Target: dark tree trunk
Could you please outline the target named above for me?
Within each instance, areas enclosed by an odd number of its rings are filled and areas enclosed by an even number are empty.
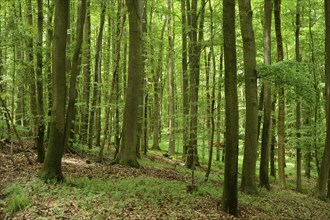
[[[42,71],[43,65],[42,58],[43,36],[43,2],[42,0],[38,0],[38,26],[37,47],[37,55],[36,53],[37,61],[37,67],[36,71],[37,79],[37,99],[38,121],[38,128],[37,141],[36,145],[38,153],[37,161],[43,163],[44,161],[45,154],[44,145],[44,132],[45,128],[44,121],[44,114],[43,93],[43,76]]]
[[[237,194],[238,151],[238,107],[237,84],[236,44],[235,21],[235,1],[229,0],[224,0],[223,11],[223,22],[225,66],[225,103],[226,127],[225,140],[226,138],[225,167],[224,182],[222,198],[222,209],[227,212],[233,215],[237,215],[238,212],[237,207],[238,203]]]

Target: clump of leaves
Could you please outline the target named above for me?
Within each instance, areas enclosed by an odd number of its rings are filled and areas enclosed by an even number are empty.
[[[16,183],[15,183],[4,189],[4,193],[9,199],[6,206],[5,211],[8,213],[15,213],[25,208],[29,203],[29,200],[28,193],[25,191],[26,190]]]

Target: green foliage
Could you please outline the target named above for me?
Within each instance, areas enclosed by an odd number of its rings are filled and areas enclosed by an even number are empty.
[[[294,92],[295,92],[296,96],[302,96],[304,100],[305,100],[309,103],[314,103],[315,91],[314,86],[312,82],[309,70],[307,65],[303,63],[294,61],[284,61],[280,62],[270,65],[258,64],[257,69],[258,74],[259,78],[264,78],[269,80],[277,85],[284,85],[293,88]]]
[[[23,209],[30,204],[28,194],[25,189],[18,184],[16,183],[14,183],[5,189],[4,190],[4,194],[9,197],[9,199],[6,206],[5,211],[9,213],[15,213]]]

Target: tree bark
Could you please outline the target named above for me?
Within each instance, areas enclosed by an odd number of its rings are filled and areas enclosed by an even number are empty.
[[[55,3],[54,37],[53,48],[53,74],[52,83],[53,87],[52,98],[53,102],[52,107],[50,134],[47,153],[40,175],[44,179],[53,179],[62,180],[63,176],[61,166],[61,161],[64,150],[64,140],[65,118],[66,85],[66,41],[67,35],[68,15],[69,1],[65,0],[56,0]]]
[[[86,0],[80,0],[77,15],[78,13],[78,18],[76,30],[76,43],[73,56],[72,58],[71,75],[69,93],[69,104],[68,102],[66,121],[65,129],[64,148],[67,149],[68,145],[69,138],[71,130],[73,127],[73,121],[75,121],[76,114],[75,106],[77,98],[77,90],[76,86],[77,82],[77,76],[79,75],[80,69],[80,64],[81,60],[80,58],[81,50],[83,39],[83,34],[86,11]]]
[[[263,97],[264,112],[262,134],[261,153],[260,164],[259,183],[261,187],[265,187],[266,189],[270,190],[269,177],[268,178],[269,168],[270,149],[271,141],[271,130],[272,124],[271,126],[272,119],[271,114],[272,110],[271,101],[271,86],[269,81],[266,78],[263,82],[263,86],[264,92],[263,91],[264,99]],[[264,62],[267,66],[271,64],[271,30],[272,8],[272,0],[265,0],[264,3]]]
[[[300,133],[301,123],[301,97],[298,97],[296,103],[296,135],[297,139],[296,154],[296,191],[298,192],[302,192],[301,167],[301,143],[300,139],[301,135]],[[299,35],[300,37],[300,0],[297,0],[296,11],[296,21],[295,42],[295,46],[296,60],[297,62],[301,62],[300,55],[300,40]]]
[[[286,189],[285,174],[285,147],[284,143],[285,133],[285,102],[284,89],[283,85],[277,85],[279,86],[278,93],[278,120],[277,124],[278,134],[278,170],[280,187],[284,189],[285,187]],[[281,28],[281,0],[274,0],[274,5],[275,27],[276,34],[277,50],[277,61],[279,62],[283,61],[283,46]]]
[[[172,21],[172,2],[171,0],[167,0],[167,5],[168,13],[167,17],[168,33],[168,56],[169,78],[169,143],[168,152],[171,156],[175,154],[175,104],[174,83],[174,43]]]
[[[257,149],[258,127],[258,104],[257,85],[256,62],[256,56],[255,41],[252,20],[252,13],[251,4],[250,0],[239,0],[240,21],[241,25],[241,30],[243,41],[244,62],[245,76],[245,85],[246,107],[246,114],[245,137],[244,151],[243,168],[242,176],[241,189],[244,193],[253,194],[257,193],[256,181],[255,183],[256,177],[255,175],[256,171]]]
[[[84,42],[83,63],[84,64],[83,71],[83,89],[82,93],[83,93],[82,97],[84,105],[82,106],[81,123],[80,140],[82,144],[87,144],[88,136],[89,111],[90,88],[91,74],[91,47],[90,49],[91,41],[91,27],[90,6],[90,0],[86,0],[86,18],[84,29],[85,27],[84,36]]]
[[[316,189],[316,194],[320,199],[325,199],[327,195],[326,189],[327,191],[327,184],[329,175],[330,163],[330,159],[329,161],[330,155],[330,0],[324,0],[325,14],[325,51],[325,65],[326,87],[326,135],[325,146],[322,159],[320,171]]]
[[[128,79],[128,85],[126,93],[123,125],[122,134],[122,142],[118,154],[113,163],[117,163],[134,167],[138,167],[140,166],[137,160],[136,147],[138,111],[139,100],[142,95],[143,71],[143,60],[142,56],[143,52],[142,25],[142,20],[141,22],[144,4],[144,0],[127,0],[127,5],[129,16],[129,56]]]
[[[91,108],[89,122],[89,134],[88,145],[89,149],[91,149],[93,145],[94,136],[94,132],[96,132],[96,146],[100,146],[100,129],[101,131],[100,120],[100,95],[101,85],[100,87],[101,79],[101,71],[102,43],[103,35],[105,20],[105,16],[106,4],[104,0],[103,0],[101,4],[100,24],[99,31],[97,39],[95,57],[95,67],[94,76],[93,95]]]
[[[237,84],[236,44],[235,21],[235,1],[229,0],[224,0],[223,5],[223,22],[225,66],[225,100],[226,130],[225,137],[226,141],[225,154],[225,167],[224,182],[222,198],[222,206],[223,210],[233,215],[237,215],[238,212],[237,207],[238,200],[237,199],[237,183],[238,161],[238,107]]]
[[[43,65],[42,58],[43,36],[43,1],[41,0],[37,0],[38,6],[38,20],[37,53],[36,55],[37,59],[37,67],[36,71],[37,79],[37,100],[38,122],[38,128],[37,143],[36,143],[38,155],[37,157],[37,161],[43,163],[44,161],[45,154],[44,143],[44,131],[45,127],[44,122],[44,114],[43,93],[43,76],[42,71]]]

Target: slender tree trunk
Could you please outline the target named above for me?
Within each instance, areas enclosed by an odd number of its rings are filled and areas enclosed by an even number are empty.
[[[330,159],[330,0],[324,0],[325,14],[325,24],[326,28],[325,33],[325,65],[326,87],[326,124],[327,128],[325,144],[321,166],[318,180],[316,190],[316,195],[322,199],[326,198],[327,194],[326,190],[327,190],[328,177],[329,177],[330,162],[329,157]]]
[[[264,111],[262,135],[261,151],[259,181],[260,179],[260,186],[270,190],[269,177],[268,178],[269,168],[270,149],[271,141],[271,130],[272,124],[271,126],[272,119],[271,115],[272,111],[271,100],[271,86],[269,81],[265,79],[263,82],[263,90],[264,90],[263,94],[264,98],[263,99]],[[272,9],[272,0],[265,0],[264,3],[264,62],[267,66],[271,64],[271,31]]]
[[[285,102],[284,89],[283,85],[279,85],[278,94],[278,120],[277,124],[278,134],[278,167],[279,179],[280,187],[282,188],[286,188],[285,175],[285,147],[284,143],[285,133]],[[283,46],[281,28],[281,0],[274,0],[274,10],[275,22],[275,26],[277,45],[277,61],[279,62],[283,61]]]
[[[77,87],[76,89],[77,78],[79,74],[80,70],[80,64],[81,60],[80,58],[81,50],[83,39],[83,34],[86,11],[86,0],[80,0],[77,15],[78,13],[78,18],[76,30],[76,43],[73,56],[72,59],[71,75],[69,93],[69,101],[67,109],[66,123],[65,127],[65,131],[64,148],[67,149],[68,145],[69,137],[71,130],[73,127],[73,121],[75,121],[75,116],[76,118],[75,111],[76,113],[75,106],[77,98]]]
[[[238,161],[238,107],[237,84],[236,48],[235,18],[235,1],[229,0],[224,0],[223,5],[223,22],[225,66],[225,99],[226,131],[225,135],[226,137],[225,168],[223,192],[222,197],[222,206],[223,210],[233,215],[237,215],[237,207],[238,203],[237,194],[237,183]]]
[[[275,133],[276,129],[276,120],[275,111],[277,98],[277,94],[275,93],[273,93],[272,105],[271,109],[272,107],[272,121],[271,125],[272,125],[271,133],[271,137],[270,162],[270,175],[274,177],[276,177],[276,173],[275,156],[275,148],[277,144],[276,135]]]
[[[258,108],[257,85],[256,62],[256,54],[254,33],[253,29],[252,20],[252,13],[251,4],[250,0],[240,0],[239,3],[240,16],[241,30],[243,41],[244,58],[245,80],[246,111],[245,140],[244,150],[243,169],[242,176],[241,189],[244,193],[253,194],[257,192],[256,181],[255,183],[256,177],[255,175],[256,171],[257,149],[258,127]]]
[[[297,139],[296,154],[296,190],[297,192],[301,192],[302,190],[301,175],[301,143],[300,139],[301,133],[300,135],[301,119],[301,97],[298,97],[298,99],[296,102],[296,135]],[[300,41],[299,43],[300,37],[299,39],[300,33],[300,0],[297,0],[296,11],[296,26],[295,39],[295,43],[296,61],[298,62],[302,61],[300,59]]]
[[[182,53],[181,57],[182,67],[182,96],[183,129],[183,154],[182,156],[184,160],[186,157],[186,152],[188,147],[189,141],[189,116],[188,118],[189,112],[189,104],[188,83],[188,61],[187,54],[188,56],[187,39],[187,19],[186,4],[186,0],[181,0],[181,18],[182,32],[181,36],[182,42]]]
[[[90,0],[86,0],[86,19],[84,29],[85,27],[84,38],[84,48],[83,57],[84,55],[83,61],[84,65],[83,70],[83,100],[84,104],[82,107],[82,115],[81,113],[82,122],[80,134],[80,139],[82,143],[82,144],[86,144],[88,139],[88,129],[89,115],[90,91],[91,69],[91,47],[90,49],[91,41],[91,27],[90,6]]]
[[[153,112],[153,142],[152,149],[155,150],[160,150],[159,144],[160,140],[160,119],[161,121],[160,115],[160,111],[161,107],[160,106],[161,84],[160,82],[162,70],[163,50],[164,45],[163,41],[166,24],[166,19],[163,24],[161,32],[160,43],[157,62],[158,64],[156,69],[154,72],[153,80],[154,84],[154,90],[153,107],[154,105]]]
[[[171,0],[167,0],[167,5],[168,13],[167,17],[168,33],[168,56],[169,78],[169,143],[168,152],[171,156],[175,154],[175,105],[174,82],[174,46],[172,20],[172,2]]]
[[[26,42],[27,50],[28,67],[28,71],[31,77],[30,80],[29,90],[30,94],[30,111],[32,115],[31,126],[31,128],[35,143],[35,146],[37,146],[37,134],[38,128],[37,117],[38,113],[37,109],[36,88],[36,78],[34,70],[34,66],[33,47],[33,38],[29,36]],[[31,0],[27,0],[26,3],[26,20],[30,31],[32,31],[33,27],[32,6],[32,2]]]
[[[97,39],[95,57],[95,65],[94,78],[93,95],[91,108],[89,122],[89,134],[88,145],[89,149],[91,149],[93,145],[94,136],[94,132],[96,132],[96,146],[100,146],[100,132],[101,128],[100,123],[100,92],[101,86],[100,88],[101,78],[101,69],[102,45],[103,33],[105,21],[105,15],[106,5],[105,0],[103,0],[101,6],[100,24],[99,31]]]
[[[225,150],[224,146],[224,140],[222,146],[220,144],[221,144],[221,130],[222,120],[221,111],[222,91],[222,87],[223,69],[223,48],[221,45],[220,58],[220,65],[219,70],[220,68],[220,73],[218,81],[218,85],[217,110],[217,140],[216,157],[216,161],[220,161],[220,153],[221,147],[223,147],[222,149],[222,153],[221,160],[223,163],[224,159],[224,154]]]
[[[44,122],[44,114],[43,93],[43,76],[42,72],[43,64],[42,60],[43,30],[43,2],[42,0],[38,0],[38,26],[37,47],[37,67],[36,71],[37,79],[37,99],[38,121],[38,128],[37,143],[36,143],[38,154],[37,161],[43,163],[45,155],[44,144],[44,131],[45,127]]]
[[[54,72],[52,82],[53,89],[52,96],[53,103],[52,108],[50,132],[47,154],[40,174],[43,179],[53,179],[62,180],[63,176],[61,166],[61,161],[64,150],[64,143],[65,115],[66,87],[66,41],[67,35],[68,13],[69,6],[68,1],[62,0],[55,0],[55,9],[54,32],[53,55],[53,70]]]

